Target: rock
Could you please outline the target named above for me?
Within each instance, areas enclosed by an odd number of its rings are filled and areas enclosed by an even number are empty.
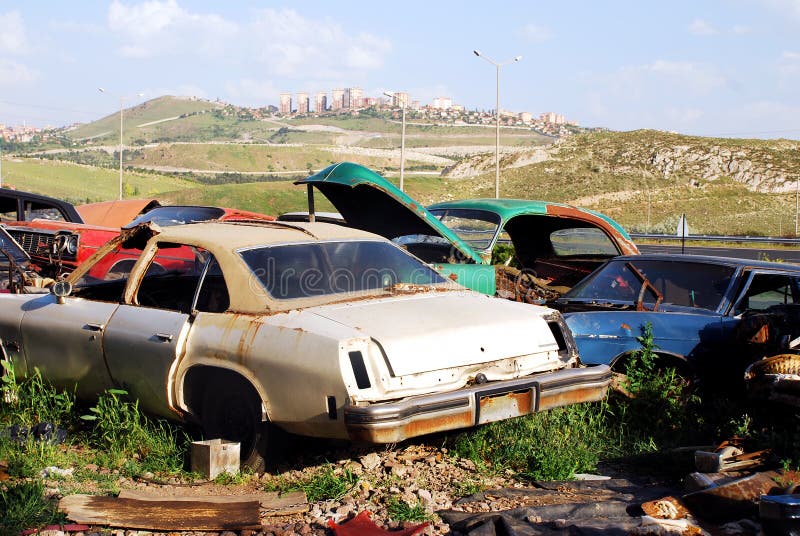
[[[84,469],[88,471],[95,472],[99,469],[98,465],[91,463],[84,466]]]
[[[430,504],[433,500],[432,493],[428,490],[422,489],[417,490],[417,495],[422,502],[426,505]]]
[[[237,536],[236,532],[230,531],[222,531],[219,536]]]
[[[369,471],[374,469],[378,467],[381,463],[381,457],[376,453],[373,452],[361,457],[360,462],[364,469]]]

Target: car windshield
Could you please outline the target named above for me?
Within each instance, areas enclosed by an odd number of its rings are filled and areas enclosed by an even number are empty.
[[[380,289],[392,290],[406,285],[410,288],[448,282],[443,277],[415,258],[389,243],[370,241],[339,241],[256,247],[238,252],[266,291],[275,299],[295,299]]]
[[[148,222],[152,222],[162,227],[219,219],[225,213],[222,209],[214,207],[209,207],[163,206],[151,210],[139,216],[125,226],[125,228],[131,228],[142,223]]]
[[[564,295],[559,301],[593,301],[633,303],[637,301],[644,277],[653,286],[645,292],[643,302],[654,303],[656,299],[655,289],[663,295],[663,303],[712,310],[718,310],[736,268],[730,266],[688,261],[619,259],[611,261],[585,279]]]
[[[445,225],[471,246],[476,249],[483,250],[488,248],[497,232],[500,222],[500,218],[498,214],[489,211],[474,209],[433,209],[429,211]]]

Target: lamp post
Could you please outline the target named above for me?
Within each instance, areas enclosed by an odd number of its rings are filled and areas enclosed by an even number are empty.
[[[401,104],[402,116],[401,139],[400,169],[400,176],[399,187],[401,191],[404,191],[404,155],[405,141],[406,119],[406,107],[405,98]],[[397,99],[395,93],[384,92],[384,95],[392,98],[393,106]]]
[[[120,105],[120,118],[119,151],[119,199],[123,200],[123,126],[124,104],[124,100],[129,97],[119,95]],[[101,93],[105,93],[114,96],[109,92],[100,86],[98,89]],[[144,93],[138,93],[133,96],[142,97]]]
[[[501,63],[496,62],[477,50],[472,51],[477,56],[487,61],[496,67],[496,164],[495,193],[495,198],[499,198],[500,166],[499,161],[500,117],[500,70],[502,66],[513,62],[517,62],[521,60],[523,56],[517,56],[510,60]]]

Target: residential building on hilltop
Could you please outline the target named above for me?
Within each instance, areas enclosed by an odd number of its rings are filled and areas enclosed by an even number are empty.
[[[303,92],[299,92],[297,95],[297,113],[303,114],[307,114],[309,111],[309,98],[307,93]]]
[[[279,113],[284,114],[292,114],[292,99],[290,93],[281,93],[279,97]]]
[[[315,112],[320,113],[327,111],[327,96],[326,92],[317,92],[315,96]]]

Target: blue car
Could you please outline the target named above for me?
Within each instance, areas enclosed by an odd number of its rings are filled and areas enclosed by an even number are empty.
[[[800,310],[800,287],[800,266],[785,263],[765,262],[731,258],[684,255],[648,254],[633,256],[621,256],[608,261],[550,305],[562,311],[575,339],[583,362],[591,365],[606,364],[621,372],[632,353],[641,347],[637,339],[647,323],[651,324],[657,352],[668,365],[674,366],[683,374],[725,382],[733,380],[740,382],[746,365],[772,351],[798,344],[799,325],[795,322],[779,324],[774,319]],[[771,330],[769,317],[773,318]]]

